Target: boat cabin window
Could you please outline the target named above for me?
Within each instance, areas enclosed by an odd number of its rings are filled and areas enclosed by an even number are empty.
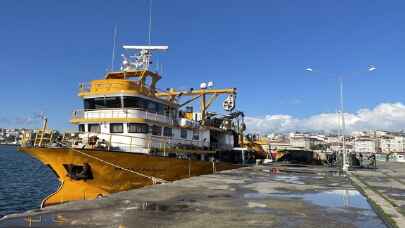
[[[163,104],[157,103],[157,113],[161,115],[164,115],[165,113],[165,107],[166,107],[168,106]]]
[[[105,107],[108,108],[121,108],[121,97],[105,97],[104,102],[105,100]]]
[[[85,124],[79,124],[78,127],[78,131],[81,132],[85,132]]]
[[[84,109],[86,110],[90,110],[95,109],[95,99],[84,99]]]
[[[163,135],[167,137],[171,137],[172,135],[172,128],[166,127],[164,127],[163,134]]]
[[[84,109],[87,110],[101,109],[116,108],[121,108],[121,98],[119,97],[99,97],[95,98],[92,98],[84,99]]]
[[[142,98],[138,97],[132,97],[124,96],[123,100],[124,102],[124,107],[127,108],[134,108],[138,109],[145,110],[145,102],[146,100]]]
[[[152,135],[161,136],[162,127],[155,125],[153,125],[152,128]]]
[[[149,132],[149,126],[147,124],[141,123],[128,123],[127,125],[128,129],[128,133],[143,133],[145,134]]]
[[[186,139],[187,139],[187,130],[185,129],[181,129],[181,130],[180,134],[181,132],[180,136],[181,138]]]
[[[197,130],[193,130],[193,140],[199,140],[199,131]]]
[[[155,113],[162,115],[164,115],[169,116],[170,110],[169,106],[164,104],[149,100],[139,97],[134,97],[124,96],[123,99],[123,107],[128,108],[132,108],[144,110],[148,112]]]
[[[163,104],[153,101],[145,99],[140,97],[136,97],[124,96],[121,102],[121,97],[104,97],[90,98],[84,99],[84,109],[87,110],[108,109],[119,108],[131,108],[138,109],[153,113],[157,113],[157,114],[169,116],[171,112],[175,113],[175,110],[171,109],[168,105]],[[174,114],[171,115],[175,116]]]
[[[110,126],[110,133],[123,133],[123,124],[121,123],[111,123]]]
[[[153,113],[157,113],[157,105],[159,105],[155,102],[151,101],[147,101],[147,111]]]
[[[101,133],[101,131],[100,124],[88,124],[88,131],[94,133]]]

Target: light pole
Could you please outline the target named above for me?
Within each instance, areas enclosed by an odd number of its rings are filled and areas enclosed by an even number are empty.
[[[342,140],[342,148],[341,152],[342,156],[342,170],[344,171],[348,171],[350,166],[347,156],[348,152],[346,149],[345,136],[345,127],[344,108],[343,87],[343,78],[344,77],[340,76],[338,77],[339,81],[339,91],[340,111],[340,122],[339,120],[340,129]],[[374,65],[368,65],[368,72],[371,72],[377,69]],[[320,71],[316,71],[311,68],[306,68],[305,70],[312,73],[315,72],[319,72]]]
[[[344,108],[343,89],[343,77],[339,77],[340,87],[340,101],[341,125],[342,143],[342,166],[342,170],[344,171],[348,171],[349,167],[349,163],[348,163],[346,146],[345,139],[345,127]]]

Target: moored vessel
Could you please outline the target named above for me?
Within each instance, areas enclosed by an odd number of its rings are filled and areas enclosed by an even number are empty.
[[[157,83],[161,78],[159,73],[151,69],[152,51],[167,51],[167,46],[123,46],[129,52],[137,52],[135,56],[123,57],[121,70],[108,72],[103,79],[92,81],[88,84],[80,84],[79,95],[83,101],[83,109],[73,111],[71,123],[78,126],[78,132],[60,135],[48,128],[46,118],[42,129],[38,130],[33,134],[25,133],[20,150],[33,156],[52,169],[60,181],[59,189],[43,201],[42,206],[52,205],[75,200],[92,199],[116,192],[203,174],[240,167],[237,163],[241,161],[245,163],[254,159],[254,154],[247,152],[242,153],[232,148],[243,147],[243,133],[245,129],[243,112],[235,111],[236,88],[214,89],[212,82],[202,83],[199,89],[192,89],[184,91],[178,91],[172,88],[163,91],[157,88]],[[227,96],[222,105],[226,112],[221,114],[208,111],[209,108],[220,95]],[[193,111],[198,104],[199,110]]]

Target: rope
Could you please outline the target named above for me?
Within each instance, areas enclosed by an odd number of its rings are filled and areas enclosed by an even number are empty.
[[[167,183],[168,181],[152,176],[147,175],[136,171],[131,170],[113,163],[109,162],[97,157],[83,152],[79,150],[73,148],[69,148],[66,144],[60,143],[62,145],[66,147],[71,150],[86,156],[90,158],[94,159],[106,164],[130,173],[141,176],[146,178],[151,179],[153,184],[162,183]]]

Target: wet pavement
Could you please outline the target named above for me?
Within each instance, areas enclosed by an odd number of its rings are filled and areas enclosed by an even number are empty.
[[[377,169],[356,169],[350,172],[352,175],[364,184],[364,189],[368,189],[374,192],[377,197],[381,198],[380,201],[386,206],[381,206],[386,213],[395,220],[398,220],[397,223],[400,223],[399,227],[405,227],[405,163],[391,162],[377,162]]]
[[[0,227],[65,227],[69,226],[78,227],[132,227],[136,226],[157,227],[307,227],[386,227],[383,222],[376,214],[368,203],[366,198],[355,189],[347,176],[338,173],[331,169],[321,167],[282,165],[277,165],[250,167],[222,172],[212,175],[199,176],[170,183],[152,186],[111,195],[105,198],[92,201],[82,201],[63,204],[17,215],[11,215],[0,221]]]

